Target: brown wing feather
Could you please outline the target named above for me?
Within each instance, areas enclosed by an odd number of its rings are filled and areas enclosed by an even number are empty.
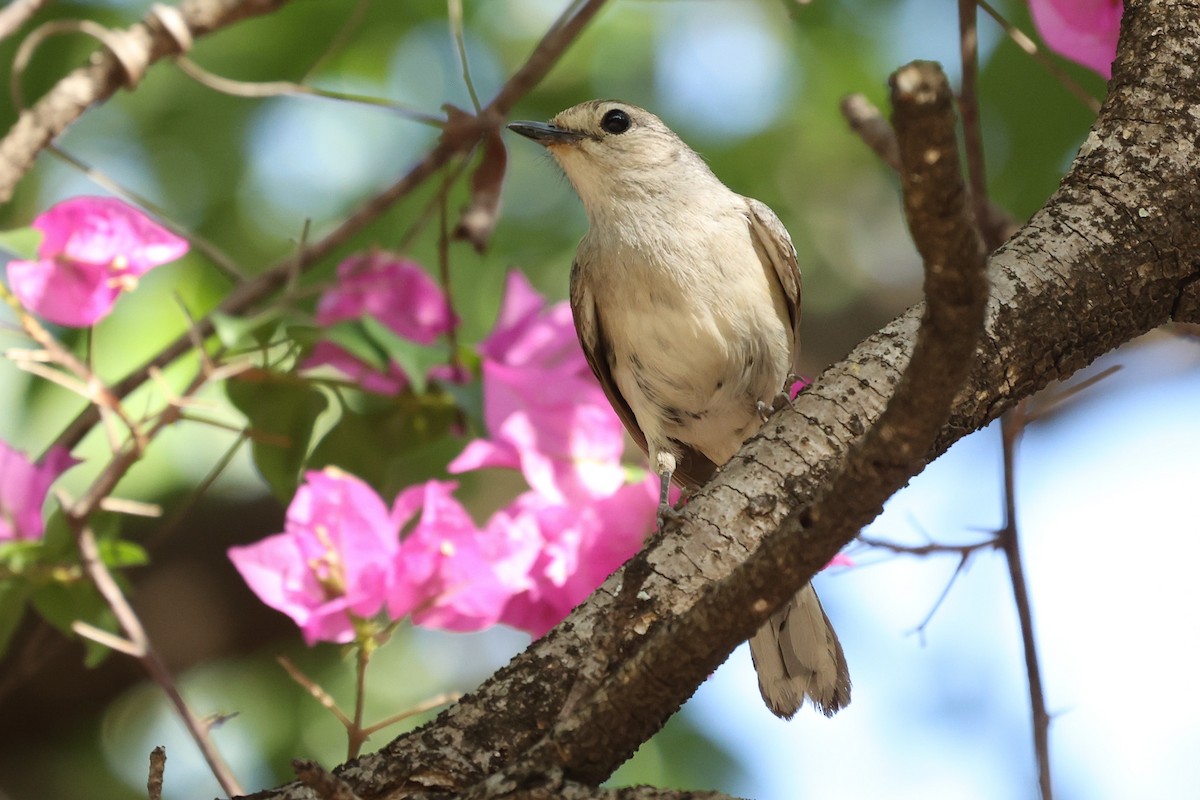
[[[766,204],[751,198],[745,198],[748,207],[750,228],[757,247],[771,264],[782,288],[787,305],[793,332],[792,369],[795,374],[799,368],[801,302],[802,288],[796,252],[786,229],[775,213]]]
[[[641,429],[631,408],[621,393],[612,375],[609,365],[609,346],[599,315],[592,298],[579,277],[580,269],[577,260],[571,272],[570,302],[578,338],[586,359],[601,388],[626,429],[644,454],[649,454],[645,434]],[[706,457],[686,444],[680,443],[681,456],[673,477],[682,487],[695,489],[707,482],[716,471],[716,465]]]

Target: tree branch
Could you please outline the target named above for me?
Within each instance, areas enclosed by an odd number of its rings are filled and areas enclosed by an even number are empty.
[[[16,186],[31,167],[36,156],[56,137],[93,105],[108,99],[128,82],[127,67],[112,51],[102,49],[93,54],[88,66],[78,68],[63,78],[31,108],[22,111],[17,121],[0,143],[0,204],[9,201]],[[192,37],[197,38],[220,29],[242,19],[269,13],[284,5],[289,0],[183,0],[178,9]],[[142,21],[119,33],[125,47],[145,66],[181,50],[177,40],[160,21],[153,9]]]
[[[1053,380],[1065,378],[1104,353],[1170,320],[1176,308],[1194,311],[1200,247],[1200,186],[1195,179],[1194,146],[1198,122],[1187,111],[1200,105],[1200,84],[1192,79],[1200,51],[1200,9],[1175,0],[1130,0],[1110,93],[1091,134],[1055,196],[988,262],[992,291],[986,311],[985,332],[947,421],[924,457],[931,458]],[[724,588],[767,532],[800,521],[799,508],[811,497],[826,498],[865,431],[877,423],[915,349],[916,332],[925,308],[919,304],[864,342],[762,430],[703,492],[689,502],[682,527],[656,539],[647,552],[615,575],[564,622],[435,721],[338,771],[364,797],[404,793],[435,798],[499,773],[522,758],[549,731],[560,733],[617,686],[577,690],[579,675],[603,675],[622,660],[648,651],[650,641],[681,631],[698,600]],[[642,691],[658,707],[635,709],[641,733],[649,716],[668,717],[678,703],[677,672],[617,672],[631,683],[668,685],[664,692]],[[776,537],[792,550],[813,548],[807,555],[789,557],[814,572],[838,541],[810,526],[799,538],[804,546]],[[594,775],[616,766],[630,752],[627,740],[600,743],[583,770]],[[293,785],[255,795],[261,798],[309,797]],[[726,631],[709,644],[718,662],[729,646]],[[760,610],[744,606],[729,610],[746,621]],[[857,515],[870,515],[876,500],[863,498]],[[680,656],[692,643],[675,637]]]
[[[884,413],[870,432],[852,447],[843,466],[815,502],[808,496],[790,498],[796,507],[760,547],[719,581],[703,580],[690,559],[660,545],[640,555],[627,568],[614,613],[625,618],[630,632],[619,645],[620,659],[586,700],[567,713],[516,769],[510,786],[517,787],[539,770],[558,767],[575,780],[598,783],[628,756],[666,721],[661,710],[678,708],[716,667],[799,589],[880,510],[884,501],[924,465],[924,456],[946,418],[952,398],[965,375],[982,323],[987,292],[982,245],[974,229],[958,162],[952,94],[938,65],[919,61],[896,72],[891,82],[908,222],[925,262],[927,306],[912,357]],[[683,612],[658,606],[637,578],[653,574],[682,582],[700,580],[690,594],[690,606]],[[687,506],[682,533],[670,532],[665,541],[695,536],[688,523],[703,524],[703,509],[694,515]],[[758,507],[785,504],[784,489],[758,494]],[[744,517],[720,523],[725,535],[735,536],[750,518],[749,509]],[[488,780],[484,791],[467,792],[467,798],[497,797],[497,780]]]

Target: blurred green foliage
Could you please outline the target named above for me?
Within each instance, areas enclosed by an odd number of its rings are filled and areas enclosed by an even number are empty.
[[[840,120],[838,100],[858,91],[885,107],[887,75],[908,55],[954,47],[908,21],[952,14],[945,3],[879,0],[801,4],[787,0],[663,2],[611,2],[544,81],[518,103],[514,118],[542,119],[591,97],[619,97],[655,110],[704,156],[727,185],[772,205],[793,234],[805,279],[804,353],[814,374],[919,296],[919,271],[904,229],[893,179]],[[434,142],[436,131],[385,110],[312,97],[240,98],[214,93],[164,61],[139,86],[88,112],[57,141],[62,148],[154,202],[166,215],[214,243],[252,276],[293,253],[307,225],[309,241],[322,236],[367,199],[397,179]],[[201,396],[232,429],[249,420],[263,436],[217,480],[210,502],[268,492],[286,502],[305,464],[335,463],[389,492],[441,472],[464,441],[444,434],[477,426],[479,400],[466,389],[397,399],[347,399],[337,391],[284,386],[278,376],[243,377]],[[191,57],[213,73],[246,81],[293,80],[327,89],[389,98],[435,115],[444,101],[469,108],[442,0],[355,3],[296,0],[269,17],[246,21],[199,41]],[[284,780],[291,756],[341,761],[336,725],[300,688],[283,681],[268,656],[280,647],[340,698],[348,697],[348,667],[330,646],[302,652],[292,637],[251,654],[204,653],[208,666],[188,672],[184,684],[200,707],[241,712],[220,734],[244,750],[243,777],[251,786]],[[564,298],[572,252],[586,225],[580,206],[545,154],[524,140],[511,141],[503,216],[484,255],[458,243],[448,251],[451,287],[466,346],[481,339],[493,324],[506,269],[520,268],[552,299]],[[1085,132],[1092,115],[982,18],[985,58],[980,82],[991,187],[997,202],[1022,217],[1043,204]],[[63,720],[56,732],[0,758],[0,783],[11,796],[139,797],[139,776],[120,765],[142,763],[164,711],[152,689],[125,689],[99,717]],[[195,249],[184,261],[152,273],[91,336],[62,333],[108,379],[119,378],[212,309],[232,287]],[[477,89],[485,101],[524,60],[566,1],[478,0],[465,3],[468,53]],[[298,311],[306,312],[341,258],[367,247],[399,249],[437,274],[439,227],[424,211],[438,206],[439,180],[431,180],[300,278]],[[198,485],[236,439],[234,432],[187,422],[163,437],[117,490],[119,495],[153,502]],[[369,709],[381,717],[436,691],[468,688],[487,673],[443,675],[431,638],[401,633],[376,659]],[[0,360],[0,437],[30,451],[43,449],[84,403],[58,387],[35,381]],[[673,722],[616,780],[717,787],[736,767],[685,719]],[[45,152],[0,215],[0,229],[21,228],[57,199],[102,191],[76,170]],[[26,98],[37,98],[92,51],[94,42],[75,35],[45,41],[19,80]],[[124,27],[144,13],[143,2],[50,2],[34,22],[80,17]],[[90,461],[63,482],[79,492],[103,462],[108,445],[98,429],[76,453]],[[510,475],[493,484],[474,476],[465,485],[480,514],[514,486]],[[0,642],[17,628],[17,597],[0,593]],[[220,329],[228,345],[243,341],[259,326],[227,318]],[[166,371],[164,380],[178,389],[198,365],[191,357]],[[173,772],[184,743],[178,740],[167,775],[186,795],[199,787]],[[30,27],[0,43],[0,59],[9,62]],[[445,200],[451,215],[468,201],[460,180]],[[1001,9],[1028,31],[1024,4],[1009,0]],[[0,95],[0,126],[8,130],[16,116],[10,98]],[[154,401],[162,389],[151,385],[130,400],[131,408]],[[310,444],[299,452],[270,447],[271,436]],[[448,360],[448,344],[403,358]],[[225,520],[233,542],[249,537],[235,516]],[[54,784],[47,795],[40,780],[6,774],[25,767]],[[1099,79],[1069,68],[1094,94],[1103,91]]]

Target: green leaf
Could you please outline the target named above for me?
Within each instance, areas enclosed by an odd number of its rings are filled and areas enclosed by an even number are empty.
[[[13,573],[20,573],[25,571],[32,565],[41,561],[44,555],[44,550],[41,540],[12,540],[10,541],[0,542],[0,564]]]
[[[278,309],[271,309],[265,312],[248,317],[233,316],[214,311],[210,316],[215,332],[223,345],[231,349],[241,347],[249,343],[264,344],[269,338],[274,323],[278,318],[280,313]]]
[[[15,259],[32,260],[37,259],[37,251],[43,238],[42,232],[31,227],[27,227],[5,231],[0,231],[0,249],[9,252]]]
[[[448,394],[431,394],[416,396],[406,393],[396,398],[365,395],[349,398],[339,421],[322,439],[314,449],[311,457],[312,465],[335,465],[365,480],[376,488],[387,489],[395,485],[395,476],[407,472],[412,451],[444,438],[458,414]]]
[[[329,405],[326,397],[310,383],[294,376],[257,369],[248,371],[225,382],[226,393],[232,403],[248,418],[252,433],[252,456],[259,471],[278,498],[285,502],[291,499],[300,480],[301,472],[306,463],[316,421]],[[369,436],[361,441],[372,441]]]
[[[320,338],[342,348],[355,358],[378,372],[386,373],[389,365],[388,354],[368,330],[363,320],[349,320],[332,325],[323,329]]]
[[[149,561],[147,551],[139,544],[126,540],[105,538],[98,541],[98,547],[102,563],[111,569],[118,569],[128,567],[147,565]]]
[[[440,348],[422,345],[400,336],[374,317],[368,317],[361,319],[361,324],[371,339],[387,358],[397,363],[408,377],[415,393],[422,394],[426,391],[427,383],[426,377],[430,368],[446,362],[446,352],[444,347]]]
[[[4,658],[5,652],[13,634],[24,615],[28,596],[30,591],[30,586],[21,580],[0,581],[0,661]]]
[[[68,584],[56,582],[37,587],[30,595],[30,602],[41,617],[65,635],[73,638],[78,636],[71,627],[74,622],[81,621],[111,632],[118,632],[114,617],[92,585],[84,580]],[[95,667],[111,652],[107,647],[81,636],[86,648],[85,663],[88,667]]]

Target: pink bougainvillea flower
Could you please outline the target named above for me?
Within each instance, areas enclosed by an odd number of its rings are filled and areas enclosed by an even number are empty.
[[[531,487],[555,502],[609,496],[624,483],[624,470],[620,462],[625,443],[623,427],[591,373],[577,340],[567,302],[548,307],[518,271],[510,274],[495,331],[481,344],[485,423],[491,438],[471,442],[449,468],[453,473],[489,467],[519,468]]]
[[[393,620],[411,614],[416,624],[444,630],[471,631],[488,627],[497,621],[511,597],[529,587],[527,572],[537,556],[536,531],[513,527],[493,536],[480,531],[453,495],[454,483],[431,481],[407,489],[396,498],[392,517],[406,525],[416,518],[415,524],[403,540],[395,562],[395,578],[388,600],[388,611]]]
[[[421,345],[430,345],[441,335],[453,329],[459,323],[445,295],[429,275],[415,263],[386,252],[372,251],[350,257],[337,267],[338,284],[320,298],[315,319],[323,326],[370,316],[377,319],[398,335]],[[409,380],[398,364],[390,363],[387,373],[380,373],[332,342],[320,342],[304,365],[306,369],[328,364],[361,385],[366,390],[383,394],[397,394],[408,386]],[[440,380],[459,379],[457,375],[445,371],[430,375]]]
[[[530,487],[557,502],[573,499],[582,502],[590,498],[607,496],[624,484],[625,474],[621,461],[625,440],[624,428],[590,374],[586,378],[534,366],[514,367],[488,361],[483,365],[484,421],[492,437],[471,442],[447,469],[455,473],[488,467],[519,468]]]
[[[399,548],[399,525],[377,494],[361,480],[334,468],[309,472],[288,508],[284,532],[250,545],[229,548],[228,555],[247,583],[265,604],[288,615],[298,624],[309,646],[318,641],[350,642],[355,636],[353,617],[366,618],[378,612],[386,600],[394,557]]]
[[[1034,23],[1049,48],[1065,57],[1091,69],[1107,79],[1111,77],[1111,66],[1115,57],[1123,8],[1123,0],[1030,0],[1030,8]]]
[[[40,464],[33,464],[25,454],[0,441],[0,541],[15,540],[38,540],[45,534],[42,508],[51,484],[64,472],[80,462],[72,457],[66,448],[54,447],[48,452]]]
[[[521,272],[514,270],[508,273],[500,311],[493,331],[479,346],[480,353],[487,360],[512,366],[525,366],[536,365],[566,374],[589,375],[590,371],[578,342],[569,305],[564,302],[547,307],[543,296],[536,292]]]
[[[151,220],[138,210],[116,198],[77,197],[58,204],[36,218],[32,226],[44,234],[35,261],[14,260],[8,263],[8,279],[12,291],[26,308],[57,324],[80,327],[94,324],[109,314],[120,294],[136,287],[138,279],[154,267],[176,260],[188,251],[188,243]]]
[[[404,391],[410,383],[407,375],[394,361],[389,363],[387,373],[382,373],[356,358],[340,346],[327,341],[320,341],[315,344],[309,357],[304,361],[303,368],[307,370],[326,365],[332,367],[361,389],[378,394],[395,395]]]
[[[586,505],[566,505],[553,502],[535,492],[526,492],[492,517],[486,530],[498,537],[520,530],[526,536],[537,535],[538,555],[528,572],[530,588],[512,597],[499,621],[539,637],[559,622],[641,547],[645,536],[654,529],[658,495],[658,479],[651,474],[641,481],[623,486],[610,496]]]

